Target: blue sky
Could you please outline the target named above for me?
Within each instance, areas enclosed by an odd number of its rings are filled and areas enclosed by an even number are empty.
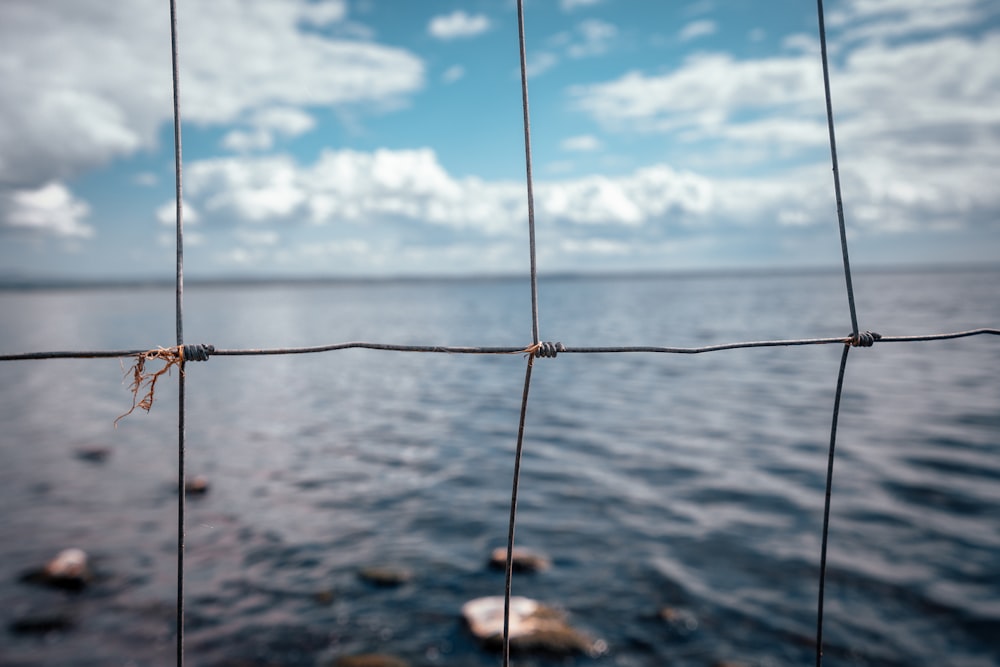
[[[185,274],[196,277],[514,273],[526,270],[528,258],[516,8],[514,0],[178,0],[185,179]],[[827,139],[815,4],[799,0],[527,0],[525,9],[539,260],[541,272],[837,266],[839,243]],[[0,4],[0,277],[169,278],[173,273],[173,154],[168,7],[166,0],[6,0]],[[826,10],[844,198],[852,259],[861,266],[997,262],[1000,248],[1000,8],[993,0],[828,0]]]

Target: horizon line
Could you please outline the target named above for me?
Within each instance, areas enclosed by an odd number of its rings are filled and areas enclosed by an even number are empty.
[[[388,284],[410,282],[429,283],[466,282],[497,282],[527,279],[527,273],[510,272],[437,274],[427,273],[374,274],[323,274],[305,275],[271,274],[263,275],[237,274],[186,277],[184,285],[194,287],[247,286],[259,285]],[[538,279],[555,280],[668,278],[673,277],[752,276],[841,273],[843,269],[840,265],[764,266],[598,270],[567,270],[539,271]],[[176,284],[174,277],[138,276],[123,276],[111,277],[0,275],[0,290],[124,288],[174,288]],[[860,265],[853,267],[855,271],[875,273],[941,272],[981,271],[1000,270],[1000,263],[977,262],[968,264],[948,263],[873,265]]]

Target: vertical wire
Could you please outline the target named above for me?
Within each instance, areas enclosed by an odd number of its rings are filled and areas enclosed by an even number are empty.
[[[176,343],[181,350],[183,343],[183,216],[181,126],[180,106],[176,0],[170,0],[173,105],[175,160],[176,266],[175,301]],[[177,667],[182,667],[184,663],[184,561],[185,527],[185,364],[182,354],[178,382],[178,509],[177,568],[176,661]]]
[[[185,475],[185,446],[184,442],[185,424],[185,391],[184,364],[183,359],[180,364],[178,398],[179,402],[178,423],[178,530],[177,553],[177,609],[176,622],[177,628],[176,663],[177,667],[183,667],[184,661],[184,570],[186,486]]]
[[[176,288],[175,292],[176,320],[176,342],[178,346],[183,345],[183,209],[182,186],[182,155],[179,76],[176,6],[176,0],[170,0],[171,39],[172,53],[173,109],[175,156],[175,208],[176,230]]]
[[[520,469],[530,381],[534,358],[534,354],[529,353],[522,396],[516,447],[508,532],[505,573],[504,617],[503,640],[503,667],[508,667],[510,651],[509,638],[509,628],[513,563],[512,557],[516,519],[516,514]]]
[[[849,259],[838,162],[832,105],[823,4],[822,0],[817,0],[818,21],[825,94],[825,99],[835,192],[843,262],[853,332],[856,336],[859,331]]]
[[[823,1],[817,0],[817,12],[824,86],[825,101],[837,212],[845,279],[851,319],[853,336],[858,337],[859,330],[846,235],[846,230],[835,135]],[[845,345],[840,365],[832,419],[825,496],[817,609],[816,652],[816,667],[821,667],[823,650],[823,625],[826,568],[833,472],[838,419],[846,366],[850,345]]]
[[[522,102],[526,171],[530,260],[531,297],[532,301],[532,327],[533,343],[538,344],[540,340],[539,329],[537,276],[535,230],[531,148],[527,74],[524,23],[523,0],[518,0],[517,4]]]
[[[846,366],[850,345],[845,345],[841,359],[834,402],[827,470],[821,550],[818,601],[816,640],[816,667],[820,667],[822,663],[823,641],[823,624],[825,581],[831,500],[835,449],[839,412]]]
[[[532,339],[535,346],[540,343],[538,304],[536,248],[530,130],[523,0],[517,0],[517,9],[521,86],[526,171],[529,241],[531,301],[532,309]],[[523,439],[531,374],[535,353],[531,352],[528,356],[520,413],[516,447],[508,530],[505,571],[503,646],[503,667],[509,667],[510,655],[510,614],[513,562],[513,550],[518,489],[523,445]]]

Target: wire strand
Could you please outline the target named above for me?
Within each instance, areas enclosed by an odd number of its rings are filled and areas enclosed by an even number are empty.
[[[823,524],[822,531],[817,613],[816,648],[816,667],[820,667],[822,663],[824,601],[826,569],[833,473],[836,442],[840,405],[847,361],[851,345],[845,345],[841,358],[834,400],[826,480]]]
[[[310,354],[349,349],[471,355],[505,355],[530,354],[535,346],[520,347],[514,346],[461,346],[393,344],[357,341],[315,346],[297,347],[222,349],[212,349],[211,356],[258,356],[296,354]],[[748,348],[842,344],[848,343],[851,337],[834,337],[733,342],[706,346],[688,347],[643,345],[637,346],[561,346],[559,352],[571,354],[648,353],[698,354],[726,350]],[[11,361],[59,359],[114,358],[135,356],[146,353],[147,349],[123,349],[117,350],[66,351],[43,351],[0,355],[0,361]],[[985,335],[1000,335],[1000,328],[977,328],[968,330],[944,333],[894,336],[881,336],[879,343],[894,343],[943,340]]]
[[[510,612],[513,566],[513,550],[516,520],[517,503],[525,426],[529,392],[534,355],[528,357],[521,403],[515,453],[508,531],[507,547],[505,561],[504,616],[503,631],[503,666],[508,667],[510,654]]]
[[[844,272],[853,333],[857,334],[859,330],[847,243],[845,219],[842,200],[833,113],[823,4],[822,0],[817,0],[818,23],[824,84],[826,110],[833,175]]]
[[[517,0],[517,9],[523,120],[526,174],[529,241],[531,295],[532,311],[532,339],[535,344],[540,343],[537,275],[533,186],[530,128],[530,120],[528,96],[528,77],[527,72],[524,21],[523,0]]]
[[[175,300],[176,345],[182,350],[184,345],[183,330],[183,229],[182,144],[180,102],[180,88],[176,0],[169,0],[172,64],[173,113],[175,160],[176,271]],[[178,384],[178,452],[177,562],[176,659],[177,667],[183,667],[184,661],[184,562],[185,540],[185,393],[184,360],[181,354]]]

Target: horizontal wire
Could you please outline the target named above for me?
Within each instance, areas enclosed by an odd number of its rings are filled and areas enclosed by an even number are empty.
[[[883,336],[879,342],[902,342],[923,341],[952,339],[984,334],[1000,335],[1000,329],[985,328],[949,333],[919,335],[903,336]]]
[[[537,350],[537,346],[520,347],[510,346],[495,346],[491,347],[389,344],[369,342],[346,342],[334,344],[305,347],[226,349],[215,349],[210,356],[252,356],[319,353],[353,348],[374,350],[428,353],[498,355],[530,354]],[[730,349],[833,344],[850,344],[851,337],[836,337],[736,342],[697,347],[647,346],[560,346],[558,352],[578,354],[603,353],[634,353],[638,352],[688,354],[696,354]],[[109,358],[135,356],[149,351],[145,349],[73,351],[50,351],[0,355],[0,361],[66,358]],[[947,333],[898,336],[882,336],[878,343],[895,342],[910,342],[952,339],[981,335],[1000,335],[1000,328],[979,328],[970,330]]]

